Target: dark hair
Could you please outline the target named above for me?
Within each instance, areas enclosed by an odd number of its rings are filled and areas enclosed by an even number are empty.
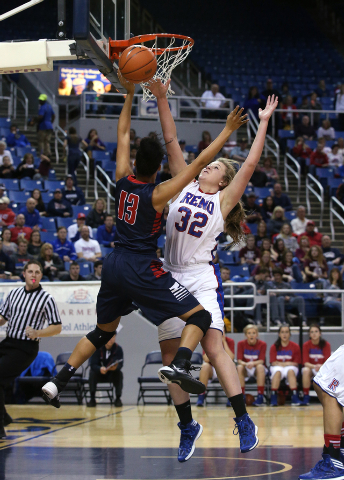
[[[343,289],[343,279],[339,269],[335,267],[336,268],[332,268],[329,275],[329,280],[331,284],[333,277],[332,275],[333,271],[337,271],[339,275],[338,280],[338,285],[340,289]]]
[[[274,344],[277,350],[280,348],[282,342],[280,337],[278,335],[278,338],[276,342]],[[286,327],[287,328],[289,329],[289,334],[291,334],[290,326],[287,324],[283,324],[279,327],[278,334],[280,334],[281,329]]]
[[[75,127],[70,127],[69,130],[69,134],[73,135],[77,134],[77,131]]]
[[[34,157],[32,153],[26,153],[23,157],[23,162],[26,163],[26,160],[31,157],[32,157],[32,158],[34,162]]]
[[[80,267],[79,263],[75,261],[73,261],[70,263],[70,267],[73,266],[79,266]]]
[[[106,214],[105,217],[104,221],[105,220],[107,219],[105,218],[111,217],[113,220],[113,215],[110,214]]]
[[[265,198],[264,197],[263,204],[263,208],[264,210],[273,212],[274,209],[276,205],[275,206],[274,198],[270,195]],[[268,198],[272,198],[272,205],[270,208],[267,204],[267,200]]]
[[[274,276],[276,274],[280,274],[282,277],[283,273],[283,270],[279,268],[274,268],[272,272]]]
[[[251,86],[249,89],[248,95],[248,99],[257,98],[259,98],[260,97],[258,88],[255,86]],[[255,97],[253,97],[253,93],[252,95],[253,89],[256,89],[257,92]]]
[[[10,129],[14,127],[17,128],[19,127],[15,124],[11,124]]]
[[[285,247],[285,243],[283,239],[281,238],[276,238],[274,243],[273,246],[274,251],[280,255],[284,255],[283,254],[286,248]],[[283,242],[284,248],[281,252],[278,248],[278,243],[280,243]]]
[[[29,245],[30,244],[32,244],[32,237],[34,233],[35,235],[36,231],[39,235],[39,240],[41,244],[42,244],[40,232],[39,230],[33,230],[30,235]]]
[[[94,269],[101,265],[103,265],[103,261],[101,260],[99,260],[95,262],[94,265]]]
[[[33,260],[29,260],[25,265],[23,270],[24,272],[28,269],[29,265],[34,264],[38,266],[39,266],[40,269],[43,274],[43,268],[40,262],[37,260],[31,259]]]
[[[91,132],[95,131],[98,136],[98,133],[96,129],[94,128],[92,128],[88,133],[87,138],[90,139],[92,138],[90,136]]]
[[[269,269],[266,267],[260,267],[259,270],[259,274],[262,274],[269,273]]]
[[[42,197],[40,189],[37,188],[32,191],[32,196],[35,190],[36,192],[36,189],[39,193],[39,197],[37,201],[37,199],[34,199],[38,202],[37,203],[41,208],[45,209],[45,205],[42,199]]]
[[[136,156],[136,168],[138,175],[145,177],[150,177],[158,171],[160,165],[165,154],[162,144],[158,138],[144,137],[141,141]]]
[[[321,337],[320,336],[319,342],[319,346],[321,350],[323,350],[326,344],[326,340]],[[319,331],[321,335],[322,331],[319,325],[314,323],[312,323],[309,327],[309,333],[312,327],[313,328],[317,328]]]
[[[57,232],[58,232],[63,229],[67,231],[67,228],[64,226],[60,226],[59,228],[58,226]]]
[[[272,244],[271,239],[268,237],[264,237],[261,242],[262,242],[261,245],[260,249],[261,255],[263,251],[267,251],[267,250],[263,248],[263,245],[264,241],[269,241],[271,247]]]

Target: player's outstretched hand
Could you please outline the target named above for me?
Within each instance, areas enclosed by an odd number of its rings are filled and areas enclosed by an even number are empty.
[[[162,82],[160,78],[157,79],[152,79],[148,82],[149,84],[146,88],[157,98],[162,98],[166,97],[167,92],[171,81],[169,78],[165,85]]]
[[[270,97],[269,95],[267,101],[266,106],[263,111],[260,107],[259,112],[259,117],[261,121],[268,121],[275,109],[277,108],[278,104],[278,97],[273,95]]]
[[[117,73],[120,82],[123,87],[125,88],[129,95],[130,94],[134,94],[135,92],[135,84],[132,83],[127,81],[122,75],[119,69]]]
[[[236,106],[234,110],[228,115],[226,125],[231,131],[233,131],[237,130],[240,126],[245,124],[249,121],[247,118],[247,114],[243,115],[242,114],[242,113],[244,109],[242,107],[239,111],[239,106]]]

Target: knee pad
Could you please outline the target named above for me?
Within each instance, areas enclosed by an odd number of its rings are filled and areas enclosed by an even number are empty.
[[[96,327],[93,331],[92,331],[87,334],[86,337],[95,347],[96,349],[100,348],[106,344],[114,335],[116,331],[110,332],[108,332],[104,331],[97,326]]]
[[[203,309],[196,312],[189,317],[186,323],[186,325],[194,325],[201,329],[202,330],[204,335],[205,335],[210,326],[212,321],[211,314],[207,311]]]

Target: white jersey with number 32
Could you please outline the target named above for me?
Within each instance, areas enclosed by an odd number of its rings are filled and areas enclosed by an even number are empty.
[[[186,186],[175,201],[170,205],[166,228],[166,240],[164,260],[167,264],[179,266],[186,265],[184,266],[203,263],[209,263],[212,259],[212,252],[216,247],[217,243],[216,239],[224,231],[224,222],[220,206],[219,192],[212,194],[203,193],[196,180]]]

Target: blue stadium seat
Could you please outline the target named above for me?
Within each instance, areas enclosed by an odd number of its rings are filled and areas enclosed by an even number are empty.
[[[105,148],[106,146],[107,151],[112,152],[113,152],[114,149],[117,149],[117,142],[104,142]]]
[[[111,171],[116,170],[116,162],[115,162],[111,160],[103,160],[101,165],[103,169],[103,170],[107,171]]]
[[[286,219],[290,221],[294,219],[295,217],[296,219],[296,212],[294,211],[286,211],[285,214]]]
[[[63,226],[63,227],[67,228],[72,225],[72,224],[76,222],[70,217],[57,217],[56,221],[57,225],[58,228]]]
[[[238,265],[239,261],[238,257],[238,253],[237,251],[233,251],[221,249],[218,249],[217,251],[219,259],[220,266],[227,265],[225,266],[230,265],[230,266],[234,265]]]
[[[105,247],[102,245],[100,245],[102,257],[104,257],[108,254],[112,252],[114,250],[111,248]]]
[[[95,240],[97,240],[97,230],[99,229],[95,228],[92,228],[92,238]]]
[[[185,149],[187,152],[192,152],[196,154],[198,153],[198,146],[196,145],[187,145],[186,144]]]
[[[19,185],[19,181],[16,179],[0,179],[0,183],[3,183],[5,186],[7,191],[18,191],[20,190]]]
[[[49,203],[49,202],[53,197],[53,192],[41,192],[42,200],[45,204]]]
[[[1,127],[0,128],[0,137],[7,137],[9,135],[10,131],[10,129],[9,128]]]
[[[20,157],[22,157],[27,153],[32,153],[34,156],[36,153],[36,149],[31,147],[15,147],[16,155]]]
[[[91,206],[86,204],[87,205],[79,206],[72,206],[73,212],[73,217],[76,218],[79,212],[80,213],[85,213],[86,217],[92,208]]]
[[[60,188],[60,189],[64,188],[65,184],[65,182],[64,181],[54,180],[45,180],[44,183],[44,189],[54,193],[55,189]]]
[[[0,117],[0,127],[5,128],[10,128],[11,122],[11,120],[7,118]]]
[[[88,263],[81,263],[79,264],[80,268],[80,275],[83,276],[87,276],[91,274],[91,269]]]
[[[317,141],[315,140],[307,140],[305,143],[313,150],[317,147]]]
[[[278,137],[281,138],[285,138],[290,139],[295,137],[295,134],[293,130],[284,130],[280,129],[279,131],[278,129]]]
[[[56,180],[56,174],[55,170],[50,170],[49,172],[48,179],[51,180]]]
[[[157,247],[160,248],[164,248],[166,240],[166,235],[161,235],[158,239],[157,243]]]
[[[335,134],[335,139],[342,138],[344,138],[344,132],[340,131],[336,131]]]
[[[110,160],[110,153],[106,151],[93,151],[92,154],[95,161],[100,160]]]
[[[251,230],[251,234],[256,235],[257,233],[258,228],[258,224],[256,223],[247,223],[247,225],[250,229]]]
[[[14,191],[9,191],[9,197],[11,201],[12,202],[17,203],[21,203],[25,204],[28,199],[29,197],[30,199],[30,192]]]
[[[17,167],[21,162],[21,158],[16,156],[12,154],[13,166]]]
[[[246,265],[240,265],[234,266],[234,265],[230,267],[230,276],[231,278],[235,276],[247,277],[251,276],[249,274],[249,267]]]
[[[316,168],[316,175],[323,186],[326,187],[328,183],[328,179],[332,178],[334,177],[335,169],[333,168]]]
[[[258,187],[254,187],[254,191],[257,196],[258,197],[263,199],[271,195],[271,189],[268,187],[264,187],[260,188]]]
[[[49,232],[56,232],[56,223],[55,218],[51,217],[41,217],[42,228],[48,231]]]
[[[45,232],[41,231],[41,238],[42,242],[52,243],[56,240],[57,236],[57,233],[55,232],[49,231]]]
[[[30,191],[31,193],[34,189],[38,189],[41,191],[43,187],[41,186],[43,185],[41,180],[33,180],[25,178],[21,180],[20,183],[21,190]]]
[[[341,178],[329,178],[327,179],[329,190],[329,196],[335,196],[337,188],[343,183],[343,179]]]

